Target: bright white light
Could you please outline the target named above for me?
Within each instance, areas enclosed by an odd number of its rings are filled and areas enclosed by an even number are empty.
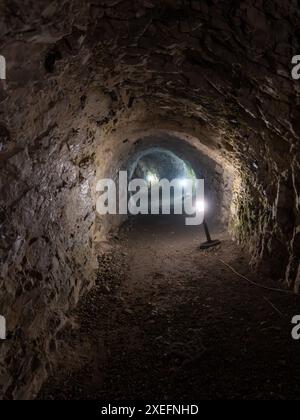
[[[147,179],[148,183],[153,184],[158,183],[159,181],[159,180],[157,176],[158,175],[152,174],[151,173],[147,175]]]
[[[196,202],[196,208],[197,212],[201,212],[199,213],[205,212],[205,209],[206,205],[204,200],[200,200]]]
[[[188,183],[188,180],[184,178],[180,179],[179,180],[179,185],[184,188],[187,187]]]

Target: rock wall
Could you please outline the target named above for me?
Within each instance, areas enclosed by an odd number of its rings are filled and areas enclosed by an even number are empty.
[[[234,200],[232,207],[231,230],[238,241],[250,245],[254,263],[271,262],[274,279],[285,279],[291,288],[300,286],[299,187],[299,83],[291,79],[291,58],[300,51],[298,27],[300,14],[297,0],[245,0],[241,2],[178,0],[102,0],[91,2],[85,0],[39,1],[2,0],[0,7],[0,52],[7,59],[7,81],[0,81],[0,161],[1,165],[0,194],[0,310],[7,318],[11,338],[0,346],[0,393],[5,399],[33,397],[52,367],[60,328],[68,321],[67,311],[76,304],[80,295],[93,284],[94,243],[103,239],[101,220],[95,220],[95,204],[94,187],[97,177],[104,173],[115,174],[138,137],[154,128],[180,133],[179,137],[202,150],[234,174]]]

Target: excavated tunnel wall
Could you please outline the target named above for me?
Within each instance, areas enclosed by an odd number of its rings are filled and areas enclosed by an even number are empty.
[[[103,174],[114,176],[137,140],[148,136],[154,128],[188,143],[231,173],[233,197],[230,210],[230,229],[234,237],[249,248],[255,263],[263,262],[271,267],[274,280],[283,280],[298,292],[300,283],[299,265],[300,249],[299,222],[299,83],[290,78],[291,57],[300,51],[298,28],[300,13],[297,1],[246,0],[242,2],[166,0],[151,1],[101,0],[95,3],[79,0],[64,2],[42,0],[38,2],[3,1],[0,6],[0,50],[7,63],[7,81],[0,81],[0,229],[0,309],[7,319],[10,339],[0,344],[0,395],[8,399],[34,397],[54,364],[59,330],[69,322],[68,312],[78,301],[79,297],[93,285],[96,244],[101,242],[111,227],[95,216],[95,182]]]

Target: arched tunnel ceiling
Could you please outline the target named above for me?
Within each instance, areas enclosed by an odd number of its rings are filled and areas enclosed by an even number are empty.
[[[233,167],[240,168],[243,184],[238,231],[239,239],[246,240],[251,234],[257,258],[273,252],[272,238],[276,235],[283,261],[287,261],[287,248],[294,247],[297,234],[295,222],[299,205],[297,178],[299,171],[299,83],[291,79],[291,57],[299,51],[298,27],[300,15],[297,1],[246,0],[242,2],[173,0],[155,1],[104,0],[96,2],[82,0],[41,2],[3,1],[0,6],[0,48],[7,61],[7,81],[0,87],[1,147],[0,162],[15,159],[14,168],[6,167],[6,176],[12,177],[12,187],[3,186],[6,205],[14,205],[19,199],[42,188],[46,195],[57,194],[59,181],[47,175],[53,166],[64,180],[58,191],[62,193],[69,184],[75,185],[77,171],[87,184],[80,189],[85,193],[95,171],[94,160],[99,143],[103,144],[102,167],[112,166],[115,153],[128,152],[124,127],[131,132],[153,128],[175,131],[192,136],[199,144]],[[33,216],[22,213],[22,229]],[[24,189],[13,183],[19,177],[24,181]],[[109,139],[119,133],[119,142],[109,144]],[[42,182],[34,187],[30,184],[36,178]],[[284,211],[292,215],[286,223]],[[266,242],[264,234],[271,231]],[[65,223],[72,226],[71,217]],[[65,197],[60,204],[65,207]]]
[[[192,117],[201,124],[218,130],[222,135],[222,146],[225,152],[235,152],[238,156],[247,153],[249,160],[258,148],[262,154],[273,157],[274,152],[279,163],[282,152],[288,152],[298,139],[299,109],[289,105],[297,102],[296,96],[298,88],[290,78],[290,60],[299,45],[296,30],[299,14],[297,2],[261,1],[228,2],[224,1],[155,1],[105,0],[93,3],[78,0],[65,2],[52,2],[50,6],[47,1],[33,2],[30,8],[26,1],[17,6],[18,13],[8,15],[7,11],[15,9],[14,2],[3,2],[1,8],[1,48],[8,58],[10,78],[14,79],[15,88],[25,82],[29,84],[51,77],[67,78],[71,75],[86,86],[94,82],[104,87],[121,107],[130,108],[141,101],[151,108],[156,107],[171,118]],[[45,74],[43,58],[49,73]],[[279,149],[272,150],[275,143]]]

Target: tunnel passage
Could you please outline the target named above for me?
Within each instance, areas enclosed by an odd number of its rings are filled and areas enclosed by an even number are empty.
[[[122,142],[122,148],[112,151],[111,160],[107,166],[99,165],[96,179],[111,178],[118,184],[119,171],[127,171],[129,180],[135,178],[143,178],[150,184],[165,178],[170,181],[175,178],[187,178],[204,180],[206,209],[205,216],[211,223],[223,225],[226,229],[230,231],[236,216],[235,198],[238,192],[240,181],[238,172],[230,164],[220,158],[219,153],[201,144],[200,140],[186,134],[164,129],[150,129],[145,126],[135,134],[134,125],[126,132],[121,128],[122,136],[126,135],[126,143]],[[97,253],[97,242],[101,242],[106,235],[114,235],[117,230],[126,219],[126,216],[110,215],[100,216],[96,214],[95,228],[96,248]],[[104,143],[99,146],[96,155],[102,156],[103,150],[108,146]],[[114,133],[106,140],[112,144],[119,139]]]
[[[159,139],[153,139],[154,144],[159,144],[160,140],[166,147],[169,145],[170,149],[156,147],[148,148],[146,139],[143,146],[143,141],[139,142],[129,165],[129,179],[140,178],[145,179],[149,184],[158,182],[163,179],[170,181],[177,179],[179,185],[184,191],[185,181],[190,180],[195,183],[195,179],[204,180],[204,190],[205,210],[206,218],[216,224],[221,223],[228,228],[233,195],[232,188],[233,180],[229,173],[224,174],[224,169],[210,158],[188,144],[185,144],[176,137],[168,137],[166,134],[166,138]],[[179,155],[175,154],[179,145],[178,151]],[[176,200],[180,200],[179,196]],[[174,212],[174,204],[172,210]]]
[[[129,171],[129,180],[141,179],[147,182],[147,191],[146,191],[148,206],[148,213],[152,213],[152,207],[157,208],[157,212],[162,213],[162,212],[174,214],[176,206],[183,208],[183,204],[187,191],[189,182],[194,186],[196,177],[192,167],[170,151],[162,149],[149,149],[136,158]],[[175,185],[164,200],[162,196],[162,188],[160,188],[160,193],[158,197],[154,197],[151,193],[151,189],[165,180]]]
[[[185,162],[173,153],[165,149],[153,148],[146,151],[136,158],[130,169],[129,176],[129,180],[137,178],[146,180],[149,184],[162,179],[166,179],[171,182],[174,179],[195,179],[195,173],[189,164]]]
[[[299,37],[295,36],[299,21],[299,8],[296,2],[247,0],[243,2],[166,0],[132,2],[128,0],[91,2],[75,0],[66,4],[42,0],[38,2],[3,1],[0,6],[0,47],[7,64],[7,81],[0,86],[0,213],[1,309],[14,339],[0,349],[0,394],[8,398],[34,396],[51,370],[55,357],[57,336],[69,319],[67,314],[94,282],[95,245],[106,239],[106,234],[119,226],[119,221],[102,220],[95,213],[95,184],[104,176],[115,176],[146,138],[150,147],[166,147],[164,138],[149,134],[154,128],[177,138],[176,150],[169,149],[196,167],[204,168],[226,180],[220,184],[227,189],[222,206],[222,216],[229,209],[229,226],[234,238],[249,249],[254,264],[265,264],[270,268],[274,282],[282,279],[287,286],[298,291],[300,283],[299,266],[300,251],[299,220],[299,85],[288,76],[292,54],[299,52]],[[207,159],[201,161],[200,153],[181,153],[188,143],[212,159],[212,172]],[[227,167],[235,174],[226,181]],[[25,364],[17,357],[18,351],[22,352]],[[17,380],[13,373],[16,369],[19,373]]]

